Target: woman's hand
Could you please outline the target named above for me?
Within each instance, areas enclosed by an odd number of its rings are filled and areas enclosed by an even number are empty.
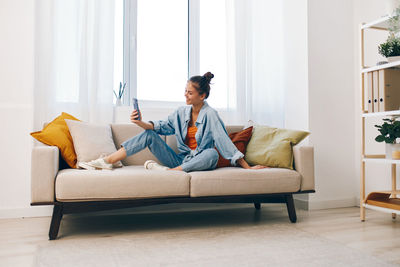
[[[269,168],[271,167],[260,165],[254,165],[256,166],[251,166],[250,169],[260,169]]]
[[[136,110],[133,110],[130,116],[130,120],[133,124],[134,123],[140,127],[146,130],[152,130],[154,129],[154,125],[151,123],[143,122],[141,119],[141,113]],[[140,121],[139,119],[140,117]]]
[[[139,124],[137,123],[141,121],[141,115],[137,110],[133,110],[130,116],[130,119],[132,123]]]
[[[237,160],[237,163],[241,166],[246,169],[260,169],[269,168],[271,167],[260,165],[251,166],[243,159],[245,158],[241,158]]]

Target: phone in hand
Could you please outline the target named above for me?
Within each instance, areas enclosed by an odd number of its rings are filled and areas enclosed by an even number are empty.
[[[141,114],[140,112],[137,98],[132,98],[132,100],[133,108],[137,111],[139,116],[137,120],[141,120]]]

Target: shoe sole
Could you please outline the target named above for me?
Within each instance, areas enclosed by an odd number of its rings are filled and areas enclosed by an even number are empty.
[[[84,162],[79,162],[78,165],[78,167],[83,169],[90,170],[95,170],[95,168],[89,165]]]
[[[106,167],[102,168],[97,166],[90,165],[89,163],[81,162],[77,165],[80,167],[84,169],[91,170],[100,170],[107,169],[105,170],[110,170],[114,169],[112,167],[110,168]]]
[[[148,170],[151,170],[148,168],[148,164],[153,163],[157,163],[155,161],[151,160],[147,160],[144,164],[144,168]]]

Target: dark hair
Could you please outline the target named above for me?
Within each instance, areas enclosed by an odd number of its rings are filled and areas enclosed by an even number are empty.
[[[203,75],[204,76],[193,76],[188,80],[193,83],[193,85],[200,95],[204,94],[205,92],[206,96],[206,100],[208,98],[210,91],[210,83],[211,79],[215,76],[210,72],[208,72]]]

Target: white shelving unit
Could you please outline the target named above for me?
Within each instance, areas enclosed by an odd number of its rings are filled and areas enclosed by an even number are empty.
[[[386,16],[375,21],[362,25],[360,29],[361,31],[361,67],[362,113],[361,117],[362,123],[362,144],[361,167],[360,198],[360,217],[361,221],[365,221],[365,209],[371,209],[393,214],[392,215],[392,219],[396,218],[396,214],[400,214],[400,198],[398,198],[400,192],[396,187],[396,165],[400,164],[400,160],[385,159],[385,155],[367,155],[365,152],[365,119],[371,117],[400,117],[400,110],[381,112],[368,113],[364,108],[365,95],[364,84],[364,75],[369,72],[384,69],[396,67],[400,67],[400,61],[369,67],[364,65],[364,40],[365,30],[370,29],[387,31],[389,26],[389,16]],[[392,187],[390,191],[378,191],[369,193],[367,197],[365,195],[365,163],[374,163],[389,164],[391,167],[391,171]]]

